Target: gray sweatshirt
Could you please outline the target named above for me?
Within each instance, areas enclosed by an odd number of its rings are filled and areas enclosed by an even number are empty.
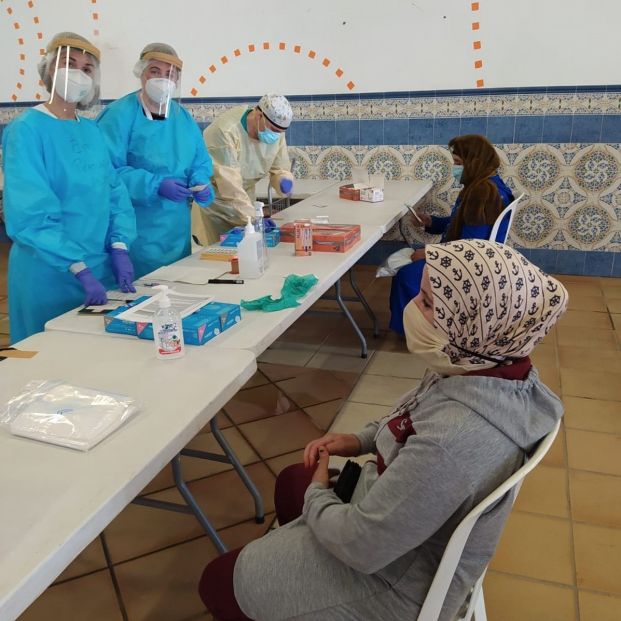
[[[541,383],[534,368],[524,381],[476,376],[441,377],[429,373],[418,388],[405,395],[390,415],[366,427],[358,435],[364,451],[377,453],[377,462],[366,462],[350,503],[343,503],[331,490],[312,483],[306,492],[303,516],[243,548],[234,570],[235,597],[245,614],[256,621],[304,620],[331,621],[398,621],[416,619],[449,537],[462,518],[476,505],[522,465],[526,456],[562,415],[562,402]],[[440,621],[453,619],[473,585],[490,560],[511,507],[512,495],[508,495],[482,516],[472,532],[445,602]]]

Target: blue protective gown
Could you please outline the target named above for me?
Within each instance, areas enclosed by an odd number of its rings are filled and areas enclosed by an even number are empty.
[[[199,127],[189,113],[175,101],[171,102],[168,118],[161,120],[150,120],[145,115],[138,94],[134,92],[108,105],[100,114],[97,121],[108,142],[113,163],[128,189],[136,213],[137,229],[137,238],[130,251],[137,278],[191,254],[191,214],[189,202],[176,203],[161,196],[157,193],[161,182],[166,177],[180,178],[187,182],[188,187],[210,183],[213,170],[212,161],[204,142]]]
[[[423,271],[425,264],[425,260],[421,259],[401,268],[393,278],[391,286],[390,301],[391,317],[389,327],[400,334],[404,334],[403,319],[403,312],[408,303],[419,294]],[[459,198],[451,212],[450,216],[444,217],[432,216],[432,223],[430,227],[425,229],[427,233],[442,235],[441,239],[443,243],[451,221],[455,216],[460,202]],[[472,225],[464,224],[460,235],[460,239],[488,239],[492,229],[492,225]],[[495,175],[489,179],[497,186],[504,208],[515,199],[510,189],[499,176]],[[504,220],[498,231],[499,238],[504,239],[507,224]]]
[[[79,282],[69,269],[73,263],[84,262],[105,286],[113,286],[114,280],[108,250],[113,242],[123,242],[129,247],[136,236],[135,219],[127,191],[111,164],[105,139],[94,122],[84,118],[77,120],[60,120],[34,108],[26,111],[8,125],[3,134],[4,170],[4,204],[7,233],[13,241],[9,258],[8,283],[11,342],[16,342],[44,329],[45,322],[81,304],[84,299],[84,292]]]

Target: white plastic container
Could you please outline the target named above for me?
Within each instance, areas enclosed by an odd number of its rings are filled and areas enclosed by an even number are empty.
[[[168,292],[168,287],[164,285],[159,285],[156,287],[162,291],[158,298],[160,307],[154,316],[153,323],[153,332],[156,349],[156,353],[158,358],[167,360],[179,358],[185,354],[185,349],[181,317],[177,311],[173,308],[167,294]]]
[[[241,279],[253,279],[260,278],[264,272],[263,245],[264,243],[263,236],[255,230],[250,217],[249,217],[245,228],[243,240],[237,245],[237,254],[239,266],[239,274]]]
[[[255,231],[261,235],[263,242],[263,261],[264,271],[269,267],[269,256],[268,249],[265,237],[264,214],[264,203],[260,201],[255,201],[254,204],[255,214],[252,220]]]

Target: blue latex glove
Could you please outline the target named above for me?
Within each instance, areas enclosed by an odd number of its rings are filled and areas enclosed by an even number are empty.
[[[278,228],[276,222],[272,219],[273,218],[265,217],[263,221],[264,225],[264,229],[266,232],[271,231]]]
[[[107,301],[107,296],[105,288],[98,279],[94,276],[89,268],[85,268],[76,275],[86,294],[84,304],[85,306],[94,305],[104,305]]]
[[[132,283],[134,279],[134,268],[128,253],[127,250],[116,248],[111,248],[110,255],[113,269],[117,283],[122,292],[126,293],[131,292],[136,292],[136,290]]]
[[[292,191],[293,186],[293,182],[291,179],[287,178],[283,178],[280,182],[280,191],[284,194],[290,194]]]
[[[181,179],[171,178],[166,178],[161,181],[158,191],[158,194],[163,197],[175,202],[183,202],[192,196],[192,192],[189,190],[185,181]]]
[[[210,184],[207,184],[206,187],[201,190],[194,193],[194,198],[196,202],[200,203],[202,207],[205,207],[212,203],[214,199],[214,193]]]

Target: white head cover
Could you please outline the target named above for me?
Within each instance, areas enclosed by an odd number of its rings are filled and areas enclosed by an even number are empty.
[[[434,326],[448,337],[448,344],[442,349],[456,365],[480,367],[491,359],[501,362],[507,359],[517,359],[527,356],[545,336],[564,312],[568,302],[568,293],[560,282],[544,273],[513,248],[498,243],[482,240],[461,240],[442,244],[426,245],[426,261],[434,303]]]
[[[293,112],[291,106],[286,98],[282,95],[266,94],[259,101],[258,106],[263,113],[272,124],[281,129],[286,129],[290,126],[293,116]]]

